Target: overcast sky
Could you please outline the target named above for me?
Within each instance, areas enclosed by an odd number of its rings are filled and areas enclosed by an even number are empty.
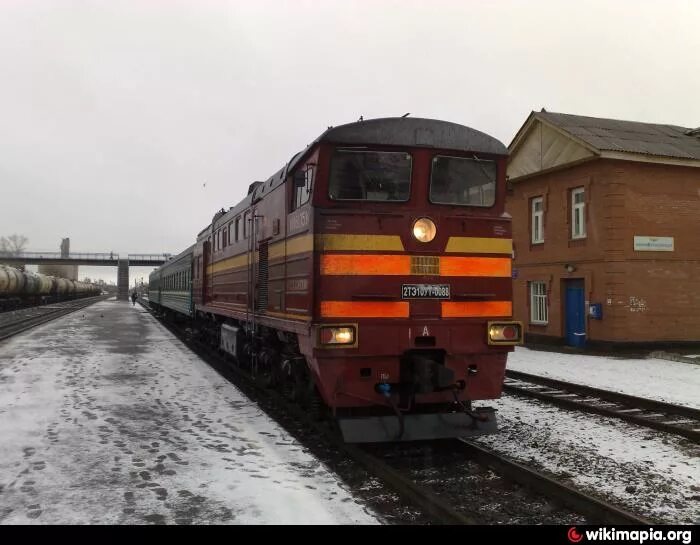
[[[29,238],[29,250],[58,250],[61,237],[70,236],[72,251],[179,252],[191,243],[216,210],[237,204],[252,181],[268,177],[329,126],[364,118],[411,115],[454,121],[493,134],[507,145],[532,109],[700,127],[700,3],[696,1],[440,1],[320,0],[207,2],[0,0],[0,234],[22,233]],[[100,276],[115,279],[116,272],[106,268]]]

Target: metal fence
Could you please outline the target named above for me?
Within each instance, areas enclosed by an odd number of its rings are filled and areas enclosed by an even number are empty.
[[[0,251],[0,259],[9,259],[18,260],[25,259],[30,260],[39,259],[89,261],[118,261],[120,258],[119,254],[111,252],[109,253],[71,253],[65,256],[58,252],[6,252]],[[131,261],[162,262],[169,260],[173,255],[169,253],[162,253],[158,254],[128,254],[127,259]]]
[[[0,252],[0,259],[4,258],[21,259],[57,259],[80,260],[105,260],[103,261],[117,260],[120,256],[115,253],[71,253],[67,256],[63,256],[60,252]]]
[[[128,259],[131,261],[166,261],[172,257],[172,254],[166,253],[159,254],[128,254]]]

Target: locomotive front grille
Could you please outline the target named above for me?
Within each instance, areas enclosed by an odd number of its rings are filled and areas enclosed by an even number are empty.
[[[440,261],[438,256],[411,256],[411,275],[440,275]]]

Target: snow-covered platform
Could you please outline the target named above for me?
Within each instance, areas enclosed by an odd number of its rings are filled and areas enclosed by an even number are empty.
[[[610,356],[606,357],[533,350],[523,347],[516,347],[515,352],[509,355],[506,368],[514,370],[633,395],[700,409],[700,365],[659,359],[633,359]]]
[[[152,523],[377,523],[375,516],[346,490],[340,481],[234,387],[190,351],[140,307],[110,299],[26,333],[0,345],[0,524],[35,523],[53,524]]]

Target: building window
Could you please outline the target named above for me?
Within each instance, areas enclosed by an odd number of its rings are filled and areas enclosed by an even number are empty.
[[[571,237],[573,239],[578,239],[586,237],[585,200],[584,202],[585,195],[584,188],[579,188],[572,190],[571,195],[572,226]]]
[[[240,239],[239,231],[240,221],[240,217],[239,217],[235,219],[235,241],[241,240]]]
[[[534,282],[530,282],[530,301],[531,313],[530,322],[534,324],[548,324],[548,311],[547,300],[546,283],[544,282],[536,281]]]
[[[531,242],[535,244],[544,242],[543,223],[543,197],[539,197],[531,199]]]

